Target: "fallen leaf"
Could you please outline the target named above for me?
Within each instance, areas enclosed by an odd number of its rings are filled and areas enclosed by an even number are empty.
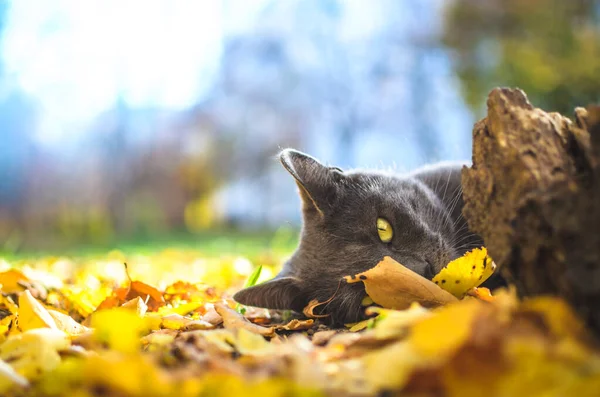
[[[140,338],[149,328],[148,321],[144,318],[139,317],[135,312],[125,308],[120,307],[99,311],[93,314],[91,321],[91,325],[94,330],[94,339],[98,342],[118,351],[126,353],[134,353],[139,351],[140,342]]]
[[[223,322],[223,318],[219,315],[215,309],[213,304],[209,304],[211,305],[207,305],[206,312],[202,317],[202,321],[203,320],[215,326],[219,325]]]
[[[369,384],[371,395],[378,390],[401,390],[409,380],[415,369],[426,365],[421,357],[410,344],[405,341],[400,341],[381,349],[369,352],[362,358],[365,374],[365,382]]]
[[[379,314],[377,321],[374,327],[374,334],[376,338],[380,339],[403,338],[409,331],[409,327],[426,318],[432,316],[432,312],[415,302],[408,309],[399,311],[374,307],[367,309],[367,314],[371,314],[375,313]]]
[[[247,330],[264,336],[271,337],[275,335],[275,331],[274,327],[265,327],[251,323],[236,311],[221,303],[215,303],[214,307],[218,314],[222,317],[225,328],[230,329],[234,329],[243,328]]]
[[[496,269],[496,265],[488,255],[485,247],[477,248],[452,261],[437,274],[432,280],[436,284],[456,297],[461,298],[471,289],[479,286],[491,276]]]
[[[102,310],[114,308],[119,306],[123,304],[123,300],[119,298],[119,297],[115,295],[111,295],[104,299],[96,309],[97,310]]]
[[[54,369],[60,364],[61,360],[59,352],[68,349],[70,345],[69,337],[63,332],[55,329],[45,328],[37,328],[28,330],[20,334],[11,335],[0,347],[0,358],[11,365],[16,372],[28,379],[33,379],[39,376],[44,372],[50,371]]]
[[[193,320],[186,323],[183,328],[184,331],[206,330],[216,329],[215,325],[203,320]]]
[[[14,302],[10,296],[5,296],[1,294],[0,295],[0,308],[8,310],[9,312],[13,314],[17,314],[18,312],[18,307]]]
[[[476,287],[467,291],[466,295],[471,296],[480,300],[488,302],[492,302],[496,299],[492,296],[491,292],[488,288],[482,287]]]
[[[28,282],[29,280],[23,273],[15,269],[11,269],[0,273],[0,291],[5,294],[10,294],[19,293],[27,288],[22,285],[22,282]]]
[[[338,332],[337,330],[327,330],[325,331],[320,331],[315,333],[312,338],[312,343],[315,345],[319,346],[323,346],[329,342]]]
[[[183,328],[194,319],[173,313],[175,314],[170,314],[162,317],[161,326],[162,328],[174,330],[179,330]]]
[[[53,310],[48,310],[48,312],[53,319],[55,323],[57,328],[65,333],[70,336],[76,336],[88,332],[90,329],[82,325],[77,322],[71,317],[66,314]]]
[[[139,297],[137,297],[126,302],[121,305],[121,307],[126,308],[132,310],[139,316],[144,316],[148,309],[148,307],[142,298],[138,296]]]
[[[165,301],[160,291],[154,287],[139,281],[132,281],[130,285],[129,291],[125,298],[127,300],[133,299],[137,297],[141,297],[147,305],[150,311],[157,311],[161,307],[165,305]]]
[[[45,307],[32,296],[29,290],[24,290],[19,296],[18,326],[21,331],[25,331],[38,328],[48,328],[57,329],[57,326],[53,318]]]
[[[390,257],[387,256],[373,268],[358,274],[344,277],[345,281],[349,283],[363,282],[367,293],[374,302],[386,308],[393,309],[404,309],[410,306],[411,302],[419,302],[422,306],[431,307],[441,305],[456,301],[456,298],[433,283],[414,272],[401,265]]]
[[[345,324],[345,325],[351,333],[352,332],[358,332],[369,327],[369,326],[373,319],[368,319],[358,322],[349,324]]]
[[[323,302],[320,302],[316,299],[312,299],[303,310],[303,314],[307,317],[312,318],[325,318],[330,316],[330,314],[315,314],[314,311],[317,307],[325,304],[331,301],[331,299],[328,300]]]
[[[433,314],[415,323],[412,327],[410,332],[409,341],[416,351],[425,356],[441,359],[455,351],[463,345],[472,334],[473,324],[478,315],[484,308],[484,304],[477,300],[466,300],[458,304],[449,305],[437,310]]]
[[[165,300],[169,302],[178,301],[186,301],[188,302],[204,297],[204,293],[199,289],[197,285],[187,282],[182,281],[178,281],[170,285],[165,288],[164,296]]]
[[[286,324],[282,325],[276,325],[273,327],[277,330],[293,331],[306,330],[312,328],[314,324],[314,320],[310,319],[305,320],[293,319]]]
[[[4,361],[0,359],[0,393],[4,394],[16,386],[22,388],[29,386],[29,383],[27,379],[18,373],[8,364]]]
[[[258,355],[263,356],[272,354],[275,346],[266,341],[263,336],[259,334],[244,328],[238,328],[235,333],[235,340],[234,344],[237,351],[244,355]]]

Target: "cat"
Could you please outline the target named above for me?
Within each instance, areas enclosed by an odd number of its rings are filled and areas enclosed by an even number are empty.
[[[275,309],[290,309],[299,312],[313,299],[323,302],[334,296],[330,303],[323,305],[323,313],[329,315],[332,324],[354,323],[366,317],[361,302],[366,295],[363,283],[348,284],[340,281],[343,276],[356,274],[372,268],[385,256],[389,256],[429,280],[450,261],[462,255],[469,250],[483,245],[482,238],[470,231],[462,215],[461,163],[443,163],[425,167],[404,175],[374,170],[343,170],[337,167],[327,166],[307,154],[291,149],[285,149],[279,155],[280,162],[296,181],[302,202],[303,224],[298,247],[275,278],[264,283],[241,290],[234,295],[234,300],[245,305]]]

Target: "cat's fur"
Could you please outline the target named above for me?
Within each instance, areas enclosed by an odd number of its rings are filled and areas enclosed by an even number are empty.
[[[406,175],[397,175],[389,172],[360,170],[344,171],[336,167],[325,166],[312,157],[289,148],[279,154],[280,161],[297,182],[303,205],[303,226],[299,246],[274,280],[237,292],[233,298],[242,304],[276,309],[291,309],[301,312],[311,299],[326,301],[339,289],[332,301],[322,308],[336,324],[354,322],[364,317],[360,302],[366,295],[362,283],[347,284],[339,281],[343,276],[357,274],[373,267],[385,256],[390,256],[410,269],[430,279],[451,260],[458,257],[471,248],[483,245],[481,239],[469,230],[461,214],[463,206],[460,175],[462,164],[448,163],[428,167]],[[378,216],[384,218],[392,225],[394,232],[392,242],[384,243],[379,240],[376,224]]]

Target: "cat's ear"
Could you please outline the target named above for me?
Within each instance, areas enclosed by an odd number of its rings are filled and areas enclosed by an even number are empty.
[[[232,297],[235,301],[244,305],[271,309],[286,310],[291,309],[301,313],[306,303],[305,296],[300,286],[298,279],[291,277],[277,278],[239,291]]]
[[[301,152],[291,149],[286,149],[280,153],[279,158],[283,166],[295,179],[299,188],[305,211],[309,211],[314,210],[321,215],[333,204],[337,194],[338,188],[336,182],[341,177],[342,173],[340,169],[335,167],[329,167],[322,164],[314,158]]]

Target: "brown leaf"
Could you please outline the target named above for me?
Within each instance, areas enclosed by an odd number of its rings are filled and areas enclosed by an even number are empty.
[[[121,305],[122,301],[119,297],[115,295],[111,295],[104,299],[97,308],[96,310],[100,310],[113,308]]]
[[[278,325],[274,326],[276,330],[296,331],[301,330],[306,330],[312,328],[314,324],[314,320],[310,319],[306,320],[293,319],[284,325]]]
[[[320,331],[315,333],[312,338],[312,343],[315,345],[319,346],[323,346],[327,344],[338,332],[337,330],[326,330],[324,331]]]
[[[275,335],[275,329],[272,327],[264,327],[251,323],[240,314],[222,303],[215,303],[214,305],[217,312],[223,319],[224,327],[228,329],[235,329],[242,328],[247,330],[264,336],[271,337]]]
[[[314,314],[314,309],[318,307],[331,301],[331,297],[328,301],[320,302],[316,299],[311,300],[308,304],[303,310],[303,314],[307,317],[312,318],[324,318],[329,316],[329,314]]]
[[[202,320],[193,320],[184,325],[185,326],[181,329],[184,331],[209,330],[217,328],[216,327],[216,326],[206,321]]]
[[[433,307],[457,301],[455,297],[433,283],[395,261],[391,257],[387,256],[373,268],[359,274],[343,277],[349,283],[363,282],[367,293],[376,303],[386,308],[395,309],[404,309],[409,307],[412,302],[417,302],[426,307]]]
[[[132,281],[131,283],[129,292],[126,297],[126,300],[130,300],[135,298],[139,296],[140,297],[145,300],[149,310],[154,311],[165,305],[165,301],[160,291],[154,287],[139,281]]]
[[[201,318],[202,320],[207,322],[215,326],[219,325],[223,322],[223,318],[217,313],[213,305],[207,307],[206,312]]]

